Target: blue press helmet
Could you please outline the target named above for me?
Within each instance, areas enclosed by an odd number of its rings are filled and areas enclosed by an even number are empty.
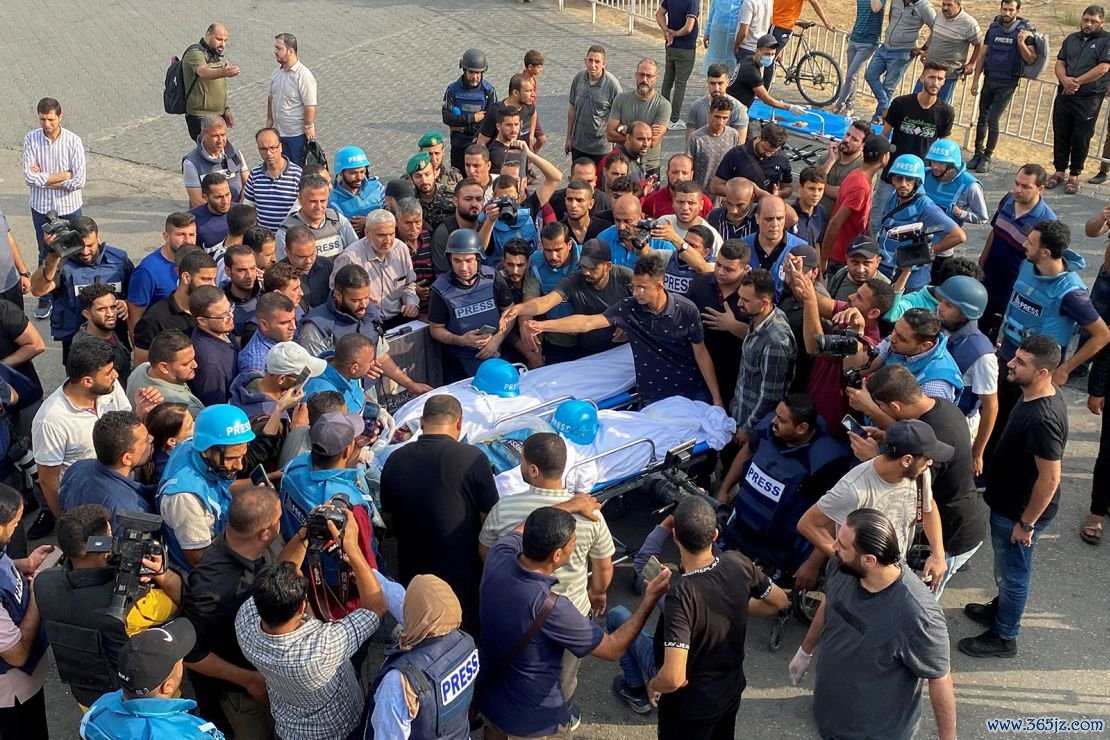
[[[216,446],[227,446],[251,442],[255,437],[248,418],[242,409],[229,404],[217,404],[203,409],[195,418],[194,447],[199,453]]]
[[[491,358],[482,362],[474,376],[471,387],[480,392],[505,398],[519,396],[519,371],[514,365],[503,359],[497,358]]]
[[[897,157],[894,162],[889,171],[889,175],[892,177],[896,175],[917,180],[919,184],[923,184],[925,179],[925,168],[924,163],[920,157],[910,154],[904,154]]]
[[[334,166],[334,170],[337,174],[348,169],[355,169],[363,167],[370,168],[370,163],[367,156],[363,150],[356,146],[345,146],[336,151]]]
[[[972,277],[964,275],[958,275],[946,279],[941,285],[934,288],[934,294],[938,297],[958,308],[969,321],[974,321],[979,319],[984,315],[988,301],[988,292],[983,284]]]
[[[928,151],[925,159],[928,161],[947,164],[955,168],[958,172],[963,170],[965,166],[958,144],[950,139],[941,139],[934,142]]]
[[[599,428],[597,407],[593,403],[583,400],[568,400],[559,405],[552,416],[551,425],[559,434],[576,444],[583,445],[590,444],[595,438]]]

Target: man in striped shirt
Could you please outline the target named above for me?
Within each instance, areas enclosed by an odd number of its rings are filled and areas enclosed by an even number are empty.
[[[289,214],[298,197],[298,186],[302,173],[302,168],[284,156],[277,130],[272,128],[262,128],[255,134],[258,151],[263,163],[251,169],[243,194],[243,202],[254,204],[258,212],[258,224],[275,232]]]
[[[30,190],[30,209],[39,250],[38,263],[41,267],[45,258],[47,247],[43,240],[42,226],[47,222],[47,213],[54,210],[63,219],[80,216],[83,204],[82,191],[85,184],[86,162],[82,141],[76,134],[62,127],[62,108],[58,100],[47,97],[38,101],[37,110],[39,127],[25,135],[22,160],[24,180]],[[34,315],[38,320],[49,317],[52,304],[51,296],[43,296]]]

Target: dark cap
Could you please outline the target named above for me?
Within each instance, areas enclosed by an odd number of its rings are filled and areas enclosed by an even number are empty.
[[[411,181],[400,179],[395,179],[387,182],[385,189],[385,196],[399,200],[403,198],[412,198],[416,197],[416,193]]]
[[[415,173],[431,166],[430,155],[426,152],[421,152],[411,156],[406,164],[405,171],[410,176]]]
[[[330,457],[338,455],[364,430],[365,426],[363,419],[360,415],[344,412],[330,412],[321,415],[311,427],[309,433],[312,451]]]
[[[819,256],[815,248],[807,244],[803,244],[795,247],[790,250],[790,256],[801,257],[803,261],[803,265],[806,270],[810,270],[818,268],[820,264]]]
[[[897,422],[886,430],[885,440],[881,450],[886,454],[900,457],[905,455],[924,456],[936,462],[948,462],[954,456],[954,447],[938,441],[932,428],[925,422],[918,420],[906,420]]]
[[[870,134],[865,137],[862,150],[864,159],[873,162],[880,158],[893,150],[891,143],[885,138],[876,134]]]
[[[418,148],[428,148],[440,145],[444,143],[444,138],[441,133],[434,131],[429,131],[421,137],[418,143]]]
[[[779,40],[773,35],[768,33],[761,36],[757,39],[756,47],[760,49],[775,49],[779,48],[780,44]]]
[[[846,256],[866,254],[869,258],[877,256],[881,253],[876,243],[871,237],[864,235],[859,235],[853,239],[846,251]]]
[[[130,692],[140,696],[151,693],[169,677],[178,661],[182,660],[194,647],[196,639],[194,627],[188,619],[178,618],[158,626],[149,628],[136,634],[127,641],[118,654],[117,671],[122,686]]]
[[[596,238],[588,240],[583,244],[579,261],[580,265],[589,269],[596,268],[599,263],[612,261],[611,251],[609,245],[605,242]]]

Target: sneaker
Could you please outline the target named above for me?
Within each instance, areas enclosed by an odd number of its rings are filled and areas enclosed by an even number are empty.
[[[966,616],[976,622],[992,628],[998,612],[998,601],[996,597],[991,602],[984,604],[970,603],[964,606],[964,612]]]
[[[680,119],[679,120],[671,122],[668,127],[670,131],[683,131],[687,128],[687,124],[684,120]]]
[[[567,708],[570,715],[569,731],[573,732],[576,731],[581,725],[582,712],[580,706],[572,704]]]
[[[967,161],[966,166],[967,170],[975,171],[982,159],[984,155],[977,153],[975,153],[970,160]]]
[[[640,686],[637,690],[627,685],[623,676],[619,675],[614,678],[612,687],[615,694],[621,700],[634,712],[638,714],[647,714],[651,712],[651,705],[646,693],[646,689]]]
[[[958,643],[958,649],[963,653],[972,657],[989,657],[1012,658],[1017,656],[1017,640],[1002,639],[992,628],[975,637],[961,639]]]
[[[38,320],[44,320],[50,317],[52,310],[52,301],[43,299],[40,299],[34,313],[34,318]]]
[[[977,164],[978,165],[974,168],[975,172],[982,174],[989,173],[991,170],[991,157],[984,155]]]
[[[1100,185],[1106,182],[1108,178],[1108,172],[1106,171],[1100,170],[1097,174],[1088,180],[1089,184]]]
[[[53,532],[55,525],[55,518],[51,511],[47,508],[42,508],[32,524],[27,530],[27,538],[30,540],[39,540],[49,535]]]

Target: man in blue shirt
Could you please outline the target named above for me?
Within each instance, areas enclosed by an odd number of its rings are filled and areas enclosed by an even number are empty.
[[[366,401],[366,394],[362,384],[363,378],[374,380],[382,374],[382,367],[376,360],[376,342],[364,334],[352,333],[341,337],[336,343],[334,353],[328,361],[323,373],[309,379],[304,388],[304,396],[305,400],[317,393],[333,390],[343,395],[349,413],[361,415]]]
[[[128,314],[127,318],[129,331],[133,334],[135,326],[147,308],[173,293],[177,286],[178,278],[175,268],[175,254],[182,246],[195,244],[197,240],[196,218],[190,213],[174,212],[167,217],[163,234],[163,243],[160,248],[143,258],[132,273],[127,295]]]
[[[633,194],[621,195],[614,203],[613,212],[614,225],[601,232],[597,238],[609,245],[613,264],[632,269],[641,257],[651,254],[653,250],[673,250],[674,246],[665,240],[651,237],[650,230],[641,228],[642,206],[638,197]]]
[[[656,22],[665,35],[665,69],[661,92],[662,96],[671,102],[670,130],[684,130],[686,126],[680,115],[687,83],[695,64],[700,0],[663,0],[656,12]]]

